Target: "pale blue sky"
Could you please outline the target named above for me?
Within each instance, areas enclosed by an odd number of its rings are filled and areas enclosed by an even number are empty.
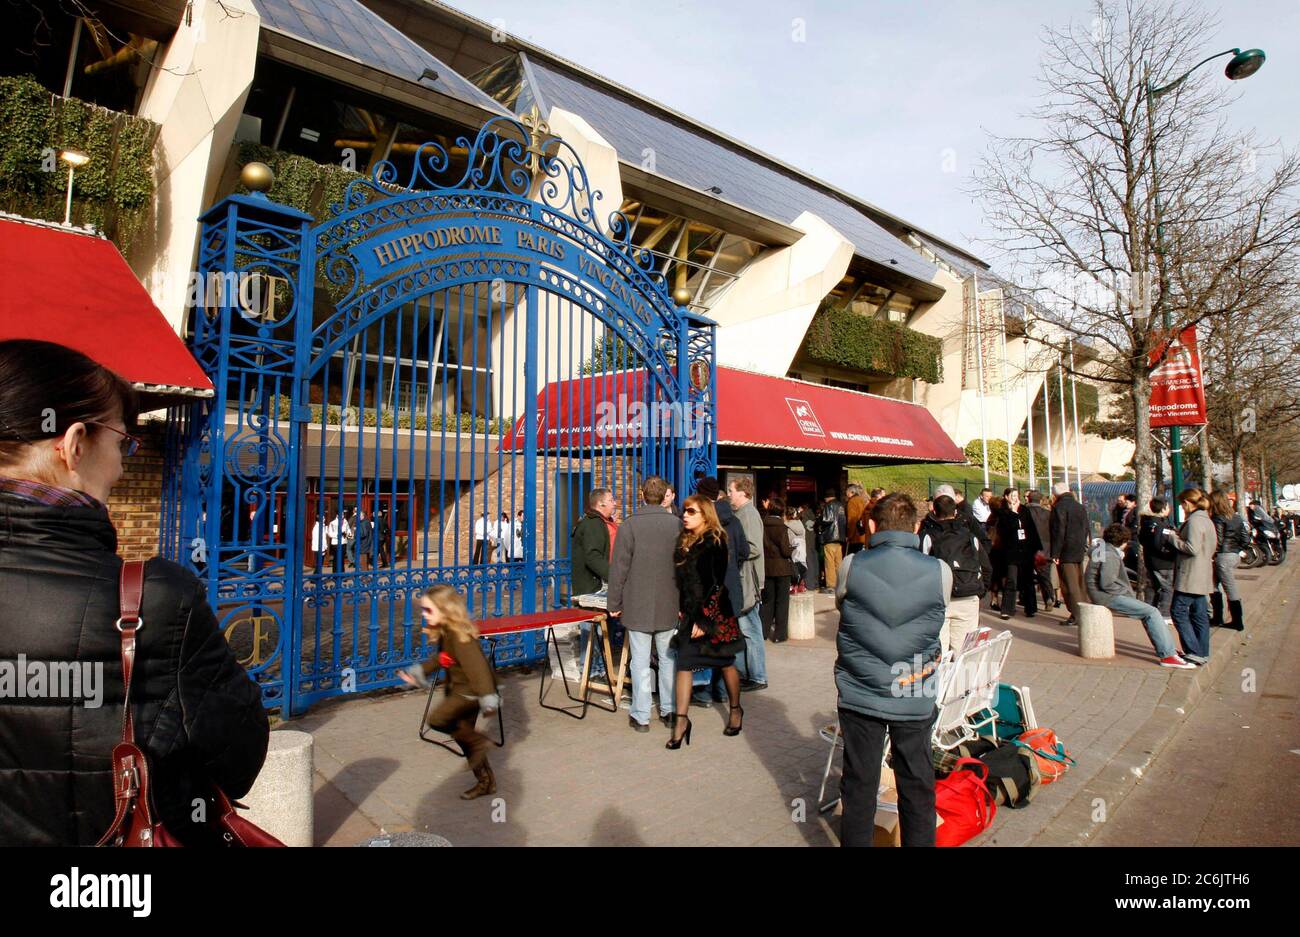
[[[994,252],[978,242],[988,235],[980,210],[963,191],[988,130],[1007,133],[1025,129],[1019,117],[1034,105],[1042,26],[1092,18],[1089,0],[865,0],[861,2],[738,0],[625,3],[598,0],[448,0],[453,5],[487,22],[502,21],[506,30],[860,196],[886,210],[994,260]],[[1233,47],[1263,47],[1269,62],[1253,78],[1235,85],[1220,77],[1225,92],[1239,95],[1229,114],[1234,128],[1256,128],[1264,139],[1300,147],[1300,0],[1208,1],[1205,7],[1220,20],[1205,55]],[[802,19],[805,41],[794,41],[795,19]],[[947,150],[955,157],[955,172],[943,172]]]

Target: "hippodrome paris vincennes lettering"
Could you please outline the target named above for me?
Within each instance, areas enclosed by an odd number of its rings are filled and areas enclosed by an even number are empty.
[[[380,269],[423,252],[454,246],[504,245],[503,232],[498,225],[461,225],[437,228],[399,236],[370,247]],[[644,321],[649,321],[650,315],[645,303],[616,271],[590,257],[581,254],[576,258],[580,274],[594,281],[629,307]],[[565,259],[565,244],[557,238],[524,230],[517,230],[515,246],[560,261]]]

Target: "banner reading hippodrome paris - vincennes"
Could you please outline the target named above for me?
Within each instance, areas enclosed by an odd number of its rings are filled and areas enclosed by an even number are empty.
[[[1176,426],[1202,425],[1207,422],[1205,396],[1195,326],[1190,326],[1174,337],[1168,353],[1161,364],[1151,373],[1150,424],[1152,428]],[[1153,366],[1165,351],[1166,343],[1162,342],[1150,353],[1149,362]]]

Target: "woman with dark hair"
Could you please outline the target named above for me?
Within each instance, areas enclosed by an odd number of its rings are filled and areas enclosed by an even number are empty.
[[[1037,600],[1033,558],[1042,548],[1037,527],[1027,509],[1020,504],[1019,491],[1008,487],[990,518],[990,523],[994,530],[993,551],[994,578],[1001,582],[1000,618],[1007,621],[1014,612],[1018,593],[1027,617],[1035,617],[1037,610]]]
[[[75,699],[76,681],[58,698],[0,697],[0,843],[7,845],[88,845],[96,843],[114,820],[114,782],[110,768],[112,751],[121,739],[124,694],[118,621],[121,561],[106,502],[138,440],[130,433],[138,411],[134,392],[122,379],[78,352],[49,342],[0,341],[0,622],[0,660],[26,659],[52,671],[91,673]],[[148,756],[155,815],[184,846],[214,842],[196,804],[209,797],[213,784],[236,800],[251,788],[266,755],[268,724],[259,688],[236,661],[206,601],[205,589],[191,571],[156,557],[146,563],[131,700],[136,742]]]
[[[789,602],[789,587],[794,568],[791,560],[794,550],[784,518],[785,501],[779,496],[773,494],[765,502],[763,510],[764,559],[764,585],[762,590],[760,616],[763,623],[765,637],[775,643],[784,643],[788,638]]]
[[[1225,493],[1220,489],[1210,494],[1211,513],[1216,533],[1217,548],[1214,558],[1214,589],[1211,594],[1211,627],[1226,627],[1239,631],[1244,630],[1243,611],[1235,579],[1235,575],[1240,561],[1240,554],[1250,543],[1250,534],[1241,515],[1234,511]],[[1224,598],[1226,594],[1231,621],[1224,620]]]
[[[732,600],[725,583],[728,563],[727,539],[712,502],[696,493],[687,498],[683,506],[683,529],[674,552],[675,572],[679,595],[679,623],[672,642],[676,652],[676,698],[671,737],[665,747],[675,750],[690,742],[691,723],[687,715],[692,689],[692,672],[720,668],[729,700],[730,710],[725,736],[737,736],[742,729],[743,710],[740,704],[740,682],[734,656],[745,649],[746,643],[735,616]]]

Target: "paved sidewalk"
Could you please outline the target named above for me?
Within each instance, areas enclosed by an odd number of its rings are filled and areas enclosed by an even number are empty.
[[[594,710],[581,722],[537,706],[538,673],[501,675],[507,744],[489,755],[498,779],[499,795],[466,803],[458,795],[473,783],[463,760],[417,739],[425,694],[406,690],[324,704],[284,726],[311,732],[315,738],[316,842],[325,845],[353,845],[382,831],[429,831],[460,845],[835,845],[833,827],[817,815],[815,802],[828,747],[816,732],[834,719],[834,635],[838,620],[831,597],[818,595],[817,638],[768,647],[769,690],[745,695],[745,729],[739,737],[724,738],[725,706],[692,709],[693,745],[671,752],[663,747],[669,733],[655,720],[648,735],[628,729],[625,709],[616,714]],[[1112,810],[1177,726],[1201,690],[1223,667],[1240,635],[1216,629],[1212,667],[1194,673],[1158,669],[1140,622],[1117,618],[1116,659],[1087,662],[1076,656],[1077,631],[1063,627],[1064,609],[1001,623],[996,614],[984,613],[984,625],[1016,635],[1003,679],[1030,687],[1039,722],[1056,730],[1079,764],[1022,810],[1000,809],[993,827],[977,841],[1009,845],[1086,842],[1099,796]],[[1275,591],[1296,589],[1296,573],[1292,565],[1259,571],[1242,586],[1249,615],[1262,615]]]

